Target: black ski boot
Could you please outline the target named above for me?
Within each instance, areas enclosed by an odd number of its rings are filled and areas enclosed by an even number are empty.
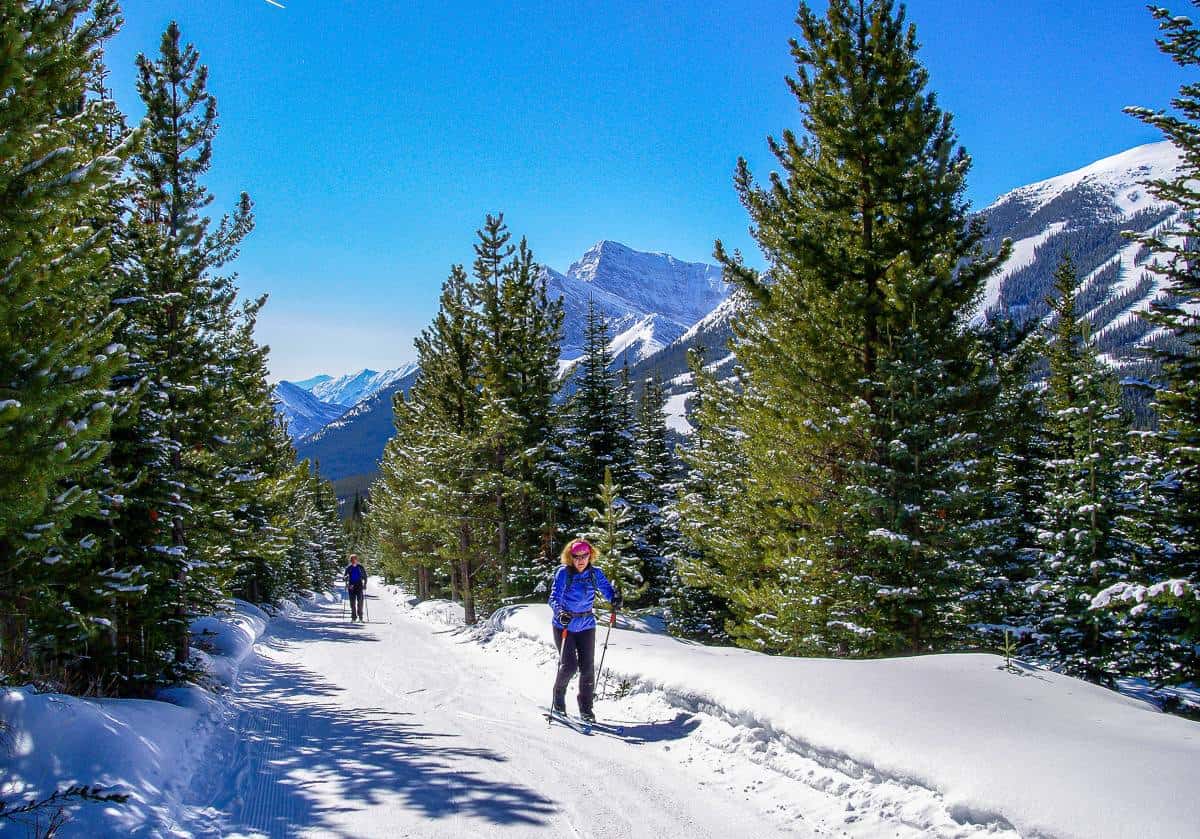
[[[592,710],[590,709],[580,709],[580,717],[584,722],[591,723],[595,723],[596,718]]]

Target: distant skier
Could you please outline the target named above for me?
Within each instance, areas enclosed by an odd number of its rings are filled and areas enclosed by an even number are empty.
[[[351,554],[349,558],[350,564],[344,569],[343,578],[346,584],[351,606],[351,620],[363,622],[363,604],[366,586],[367,575],[364,567],[360,565],[357,554]]]
[[[564,547],[561,557],[562,566],[557,570],[549,600],[552,609],[555,642],[560,654],[560,663],[553,689],[553,710],[565,714],[565,697],[567,686],[578,668],[580,674],[578,702],[581,719],[593,722],[594,666],[596,623],[593,613],[595,597],[598,590],[617,610],[622,605],[622,597],[599,568],[595,568],[596,550],[585,540],[577,538]]]

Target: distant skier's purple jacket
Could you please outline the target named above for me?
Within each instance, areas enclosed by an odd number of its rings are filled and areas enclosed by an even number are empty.
[[[572,618],[566,628],[571,632],[579,632],[594,628],[597,624],[591,612],[594,605],[595,594],[598,590],[607,599],[611,601],[615,593],[613,586],[600,569],[590,565],[584,572],[578,572],[572,567],[560,566],[556,573],[551,593],[548,602],[556,615],[560,610],[577,613],[586,613],[586,616]],[[561,629],[563,625],[555,619],[554,626]]]

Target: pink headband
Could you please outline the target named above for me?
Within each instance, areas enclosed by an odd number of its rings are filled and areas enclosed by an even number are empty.
[[[574,556],[580,556],[592,553],[592,546],[587,541],[579,540],[572,547],[570,553]]]

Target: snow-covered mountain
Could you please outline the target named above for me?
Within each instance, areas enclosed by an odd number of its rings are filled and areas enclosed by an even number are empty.
[[[307,390],[292,382],[282,381],[275,387],[273,394],[276,412],[286,419],[289,434],[294,441],[318,430],[342,415],[346,410],[344,406],[330,404],[319,399]]]
[[[672,343],[725,298],[728,292],[720,267],[711,264],[683,262],[667,254],[639,252],[619,243],[605,240],[597,243],[563,273],[546,268],[548,292],[551,297],[561,296],[564,307],[564,324],[560,355],[565,363],[582,356],[589,300],[609,322],[610,345],[618,364],[627,359],[632,365]]]
[[[1004,194],[980,213],[989,232],[984,246],[995,250],[1006,237],[1013,241],[1013,255],[988,282],[978,317],[1011,316],[1019,322],[1045,318],[1050,310],[1045,301],[1053,292],[1053,273],[1064,250],[1071,252],[1079,277],[1077,308],[1086,313],[1104,359],[1128,375],[1142,373],[1146,364],[1139,348],[1154,337],[1151,328],[1136,315],[1161,293],[1160,280],[1146,270],[1151,254],[1124,235],[1124,231],[1149,232],[1169,222],[1178,210],[1156,200],[1141,183],[1146,180],[1172,177],[1180,161],[1179,151],[1167,141],[1134,148],[1074,171],[1016,189]],[[687,349],[704,345],[709,362],[732,374],[732,359],[726,347],[731,336],[730,322],[738,304],[732,296],[673,343],[633,367],[634,380],[656,372],[666,384],[672,426],[687,431],[684,407],[692,391],[686,363]]]
[[[567,372],[582,353],[589,300],[607,320],[615,367],[627,360],[633,365],[659,352],[679,338],[727,297],[727,291],[719,266],[684,262],[664,253],[643,253],[613,241],[600,241],[563,273],[545,267],[548,297],[561,297],[564,305],[563,339],[560,346],[560,369]],[[396,390],[407,390],[415,374],[415,366],[403,369],[372,397],[364,398],[335,422],[308,437],[298,447],[299,456],[319,461],[323,475],[336,479],[373,472],[392,431],[391,399]],[[314,386],[313,393],[334,402],[345,386],[342,381],[373,372],[365,371]]]
[[[350,408],[364,401],[387,387],[412,373],[416,366],[413,362],[399,368],[379,372],[368,369],[363,369],[334,378],[324,375],[314,377],[305,381],[314,383],[308,389],[316,397],[322,401]]]
[[[305,390],[311,392],[313,388],[322,383],[330,381],[333,377],[327,374],[319,374],[304,380],[291,383]]]
[[[1086,313],[1100,349],[1112,364],[1135,363],[1138,349],[1150,336],[1150,327],[1135,316],[1160,293],[1160,280],[1146,270],[1149,252],[1123,234],[1127,231],[1146,233],[1164,225],[1178,210],[1155,199],[1141,183],[1149,179],[1171,178],[1180,163],[1180,151],[1167,141],[1137,147],[1095,162],[1083,168],[1008,192],[980,213],[990,230],[988,245],[995,248],[1004,237],[1013,239],[1013,256],[988,283],[980,314],[989,317],[1008,315],[1019,321],[1044,318],[1049,311],[1045,299],[1052,295],[1053,273],[1064,250],[1071,253],[1079,276],[1077,309]]]
[[[392,405],[397,392],[407,393],[415,380],[417,371],[413,366],[406,375],[394,381],[348,410],[343,415],[297,442],[297,457],[320,463],[322,476],[335,480],[356,475],[366,475],[375,472],[384,447],[394,432]]]

